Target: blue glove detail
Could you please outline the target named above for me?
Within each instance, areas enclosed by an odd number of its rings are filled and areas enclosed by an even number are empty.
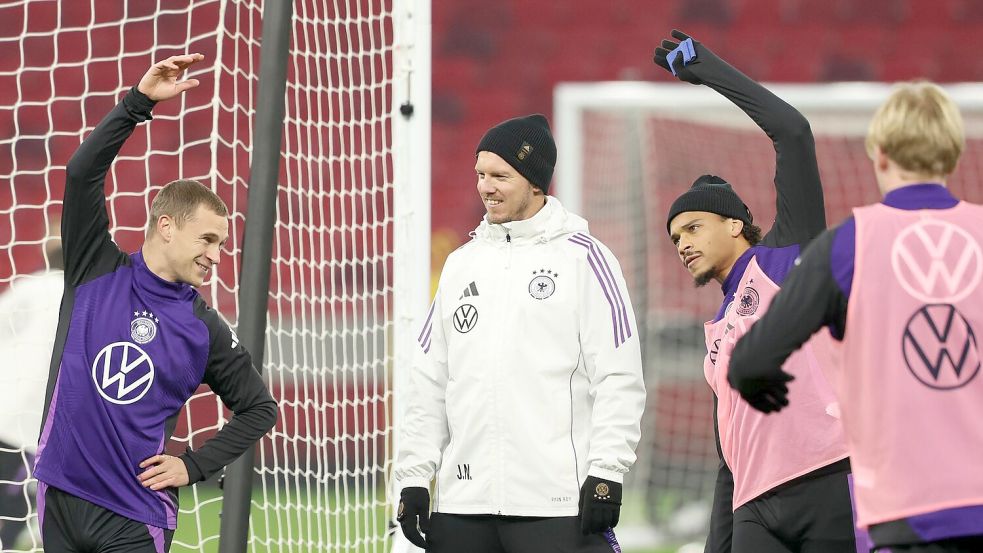
[[[696,52],[694,47],[692,38],[687,38],[679,43],[679,46],[672,50],[667,55],[667,61],[670,69],[675,76],[677,74],[673,64],[678,54],[682,54],[682,62],[683,66],[689,64],[692,60],[696,58]]]

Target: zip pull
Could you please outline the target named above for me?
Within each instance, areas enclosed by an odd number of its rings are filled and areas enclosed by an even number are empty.
[[[512,256],[511,241],[510,233],[506,233],[507,251],[508,249],[506,269],[510,269],[511,267]]]

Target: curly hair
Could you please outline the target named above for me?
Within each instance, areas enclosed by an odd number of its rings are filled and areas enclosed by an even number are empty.
[[[745,223],[741,232],[741,234],[748,242],[752,246],[756,245],[762,241],[762,228],[750,223]]]

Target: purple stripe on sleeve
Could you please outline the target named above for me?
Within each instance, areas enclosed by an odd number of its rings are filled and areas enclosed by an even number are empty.
[[[427,315],[423,328],[419,337],[418,336],[418,340],[421,344],[424,340],[424,334],[427,334],[429,332],[429,328],[431,328],[431,320],[434,312],[435,306],[435,299],[431,304],[430,308]]]
[[[608,290],[601,276],[593,258],[588,255],[588,262],[600,284],[605,297],[608,302],[610,307],[614,340],[616,347],[621,344],[624,340],[616,313],[616,306],[610,295]]]
[[[44,482],[38,481],[36,495],[36,504],[38,516],[38,525],[41,536],[43,536],[45,507],[45,497],[48,486]]]
[[[585,248],[588,253],[587,260],[593,271],[611,308],[612,323],[614,328],[614,335],[616,346],[624,342],[625,339],[621,321],[617,315],[618,306],[616,301],[613,296],[613,291],[610,290],[610,284],[603,274],[598,265],[598,261],[589,242],[577,239],[579,235],[575,235],[571,241]]]
[[[425,328],[425,334],[420,341],[421,345],[430,345],[431,337],[433,326],[432,324]]]
[[[613,289],[613,293],[618,305],[617,310],[620,315],[620,320],[626,335],[625,340],[632,335],[627,313],[626,304],[620,289],[606,258],[602,253],[595,240],[587,235],[580,234],[576,234],[574,238],[580,237],[580,241],[574,241],[588,248],[591,254],[597,261],[609,285]]]
[[[164,530],[161,528],[147,524],[147,528],[154,542],[156,553],[167,553],[165,547]]]
[[[617,292],[617,286],[613,292],[610,289],[609,279],[605,278],[598,256],[592,243],[583,239],[582,235],[577,234],[570,238],[570,241],[587,249],[588,253],[587,260],[594,273],[609,304],[611,311],[615,347],[619,346],[626,341],[627,337],[625,336],[627,330],[627,336],[630,337],[631,333],[627,326],[627,315],[623,318],[619,317],[619,306],[615,296]]]
[[[59,389],[61,370],[62,366],[60,364],[51,401],[48,408],[43,429],[39,439],[39,443],[35,455],[36,463],[40,458],[46,446],[49,439],[55,416]]]
[[[630,329],[627,324],[627,311],[625,307],[625,303],[623,297],[608,263],[607,259],[602,253],[595,240],[587,235],[579,234],[579,236],[589,244],[591,252],[599,262],[606,277],[611,287],[614,289],[620,310],[629,336],[631,335]]]

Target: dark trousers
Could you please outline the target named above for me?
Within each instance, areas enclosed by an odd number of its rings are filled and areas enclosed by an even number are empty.
[[[38,483],[38,512],[44,549],[45,553],[167,553],[173,536],[173,531],[155,527],[124,517],[104,508],[55,488]]]
[[[865,549],[858,548],[848,476],[849,472],[836,472],[814,478],[798,479],[768,492],[741,506],[734,512],[733,553],[856,553]]]
[[[484,515],[460,515],[440,513],[432,513],[430,532],[427,535],[429,553],[622,553],[612,531],[585,536],[581,533],[579,517],[507,517]]]

